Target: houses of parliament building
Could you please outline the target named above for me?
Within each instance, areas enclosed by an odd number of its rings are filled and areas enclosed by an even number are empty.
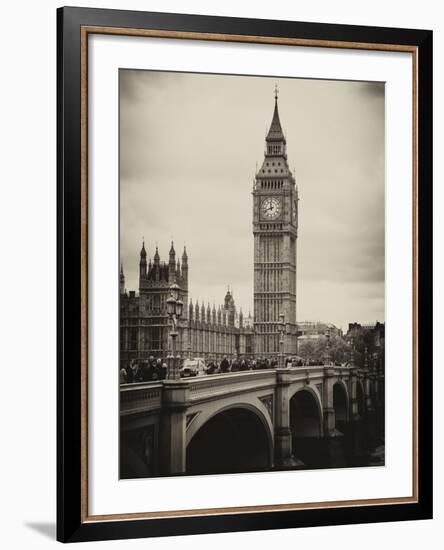
[[[178,259],[172,242],[167,262],[161,262],[157,247],[152,261],[147,262],[147,254],[144,242],[141,247],[139,266],[139,292],[126,291],[123,267],[120,272],[120,359],[123,366],[132,359],[146,359],[151,356],[164,358],[171,348],[169,340],[170,324],[166,308],[166,302],[171,284],[178,285],[180,298],[184,304],[183,313],[178,324],[177,350],[182,357],[202,357],[218,360],[224,357],[275,357],[280,351],[281,332],[285,326],[284,351],[286,355],[297,354],[296,296],[296,248],[298,221],[298,190],[287,160],[286,143],[279,117],[277,92],[276,90],[273,117],[265,142],[265,151],[263,163],[256,175],[252,191],[253,201],[254,269],[254,315],[244,318],[242,311],[237,311],[232,290],[228,290],[221,305],[210,305],[189,300],[189,266],[186,248]]]
[[[177,284],[179,288],[179,295],[184,304],[183,313],[178,323],[177,349],[182,357],[200,357],[217,360],[228,357],[253,355],[252,343],[253,335],[251,318],[244,319],[242,311],[237,312],[232,293],[228,289],[223,303],[217,307],[188,300],[188,256],[185,248],[182,255],[182,263],[177,259],[173,243],[170,250],[168,263],[161,262],[157,247],[154,256],[154,261],[147,264],[144,242],[140,253],[139,272],[139,292],[137,296],[134,291],[126,292],[123,267],[120,273],[120,362],[124,365],[132,359],[142,360],[151,357],[165,357],[171,348],[169,340],[170,323],[166,307],[166,301],[169,296],[169,289],[172,284]]]

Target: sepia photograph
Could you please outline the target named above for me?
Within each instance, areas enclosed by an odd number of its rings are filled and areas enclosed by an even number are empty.
[[[382,467],[385,460],[385,83],[119,69],[119,224],[120,236],[119,315],[120,479],[166,476],[216,474],[332,468]]]
[[[339,14],[334,22],[258,17],[67,7],[57,9],[57,539],[66,542],[260,531],[420,520],[433,517],[433,471],[432,150],[432,31],[418,28],[345,24],[350,14]]]

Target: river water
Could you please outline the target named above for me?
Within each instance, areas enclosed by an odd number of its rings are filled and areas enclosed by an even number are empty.
[[[355,423],[339,426],[334,437],[320,438],[293,438],[292,445],[294,457],[303,462],[301,469],[338,468],[373,466],[383,466],[385,462],[385,443],[383,430],[377,424],[362,420]]]

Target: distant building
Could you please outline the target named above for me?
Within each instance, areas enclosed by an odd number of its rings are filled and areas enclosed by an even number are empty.
[[[324,323],[317,321],[304,321],[302,322],[298,322],[297,325],[298,343],[308,340],[316,340],[321,337],[326,336],[327,333],[331,336],[343,337],[342,330],[337,327],[333,324],[329,323]]]
[[[354,340],[355,341],[361,338],[365,338],[369,346],[376,348],[384,348],[385,340],[385,323],[380,323],[377,321],[373,324],[361,324],[356,322],[348,324],[348,330],[344,338],[348,341]]]
[[[385,323],[376,322],[373,324],[362,324],[355,322],[350,324],[345,338],[355,350],[355,361],[361,366],[367,366],[372,370],[383,376],[385,368]]]
[[[183,357],[199,357],[219,359],[226,355],[231,357],[250,356],[253,352],[253,324],[250,314],[245,320],[241,310],[238,314],[232,292],[228,289],[223,304],[218,306],[189,301],[189,269],[187,252],[185,247],[182,256],[182,263],[177,259],[173,243],[171,245],[168,263],[161,262],[157,246],[154,256],[154,261],[147,262],[147,255],[144,242],[140,253],[139,272],[139,293],[125,290],[125,279],[122,265],[120,273],[120,357],[121,365],[126,365],[131,359],[144,360],[151,356],[165,358],[171,348],[171,343],[169,338],[170,324],[166,309],[166,301],[169,296],[169,287],[174,283],[179,286],[179,295],[184,304],[183,313],[178,326],[177,351]]]

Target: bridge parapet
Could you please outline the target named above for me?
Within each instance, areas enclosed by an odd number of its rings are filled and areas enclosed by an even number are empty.
[[[334,374],[337,376],[348,376],[350,373],[351,368],[347,366],[339,366],[341,367],[335,366],[334,369]]]
[[[308,380],[312,380],[324,377],[324,366],[302,366],[300,367],[296,367],[281,369],[280,372],[288,371],[289,378],[291,383]]]
[[[243,393],[247,391],[256,391],[263,388],[274,387],[276,382],[276,372],[273,370],[265,370],[263,371],[250,371],[204,377],[194,379],[190,384],[190,402],[195,402],[215,399],[228,394],[232,395],[238,393]]]
[[[120,385],[120,414],[123,416],[143,412],[150,412],[154,410],[161,409],[162,405],[162,400],[163,384],[160,382],[144,382],[140,383]]]
[[[175,383],[189,389],[189,404],[222,398],[226,395],[234,395],[238,393],[253,392],[267,388],[275,388],[277,384],[284,382],[291,385],[300,382],[307,382],[325,378],[325,369],[330,368],[336,377],[360,376],[360,372],[356,369],[345,367],[308,366],[241,372],[213,375],[191,379],[182,379]],[[120,415],[124,416],[146,412],[147,413],[162,409],[163,403],[164,383],[158,381],[120,385]]]

